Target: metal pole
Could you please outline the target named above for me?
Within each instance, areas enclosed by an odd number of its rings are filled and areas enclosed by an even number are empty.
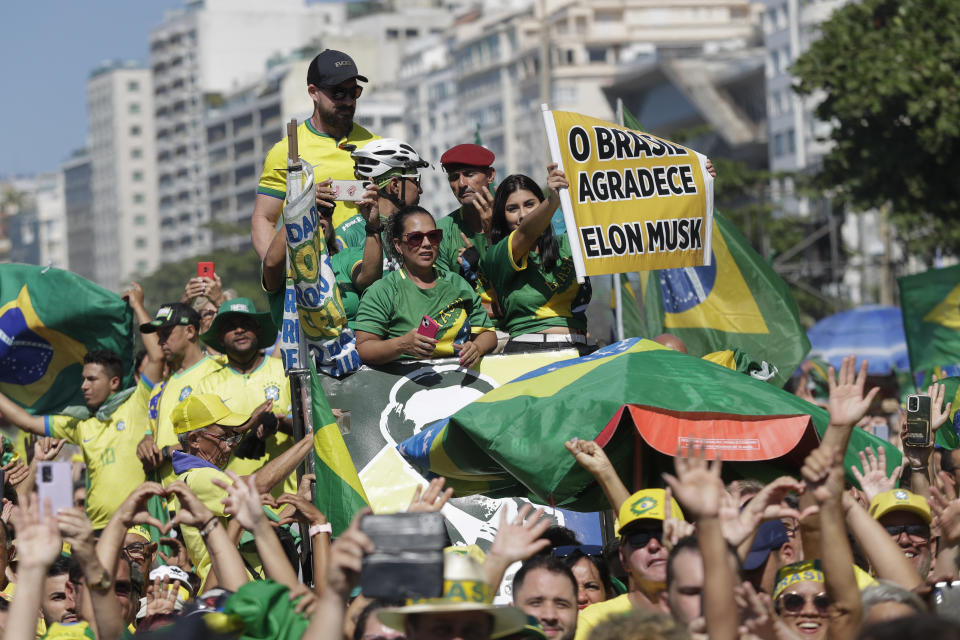
[[[615,305],[615,334],[618,341],[624,340],[621,279],[619,273],[611,274]],[[617,98],[616,109],[616,114],[617,122],[620,126],[624,126],[623,107],[623,102],[622,98]]]

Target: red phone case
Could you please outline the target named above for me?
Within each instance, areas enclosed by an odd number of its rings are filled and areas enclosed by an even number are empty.
[[[428,315],[424,315],[418,328],[418,333],[434,339],[440,327],[438,323]]]
[[[204,277],[214,279],[214,263],[209,261],[205,262],[197,262],[197,277]]]

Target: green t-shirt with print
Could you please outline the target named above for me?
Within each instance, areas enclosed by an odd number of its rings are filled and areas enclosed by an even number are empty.
[[[509,332],[511,336],[537,332],[550,327],[565,327],[580,331],[586,331],[586,309],[591,297],[591,289],[588,281],[581,287],[577,282],[569,241],[566,234],[556,235],[560,259],[553,269],[546,271],[542,268],[538,253],[531,251],[518,265],[511,252],[512,233],[488,250],[481,262],[481,268],[492,284],[498,298],[503,315],[498,324],[501,329]]]
[[[477,250],[482,260],[489,248],[488,241],[484,232],[471,233],[463,218],[462,212],[459,208],[437,221],[437,228],[442,229],[444,233],[438,252],[437,266],[451,272],[459,274],[462,270],[459,261],[459,250],[467,246],[462,237],[461,232],[466,236]],[[488,278],[484,274],[480,265],[472,265],[479,273],[474,288],[484,304],[491,304],[493,295],[493,290]]]
[[[421,290],[401,269],[384,274],[383,278],[372,284],[363,295],[353,327],[358,330],[374,334],[386,339],[396,338],[419,326],[422,316],[429,315],[441,326],[436,335],[437,341],[434,357],[454,356],[453,344],[464,344],[470,336],[491,328],[491,323],[477,295],[466,281],[458,274],[435,268],[436,278],[435,287]],[[412,358],[404,354],[403,359]]]
[[[335,240],[338,244],[338,248],[343,249],[349,247],[363,247],[366,236],[366,222],[363,216],[356,214],[346,220],[335,228]]]

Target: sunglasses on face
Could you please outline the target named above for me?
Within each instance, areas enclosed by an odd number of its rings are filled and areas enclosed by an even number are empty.
[[[599,557],[603,557],[603,548],[598,545],[564,545],[553,548],[553,556],[560,558],[564,558],[578,553],[584,556]]]
[[[662,542],[662,530],[650,530],[631,533],[625,536],[626,542],[632,547],[636,549],[640,549],[645,547],[651,539],[655,539],[659,542]]]
[[[828,615],[831,602],[830,598],[824,593],[811,596],[805,596],[795,593],[785,593],[780,596],[778,603],[781,611],[793,614],[797,614],[802,611],[806,603],[812,600],[813,605],[819,614],[824,616]]]
[[[326,86],[321,88],[328,96],[332,101],[339,101],[349,97],[354,100],[357,100],[361,95],[363,91],[363,87],[357,84],[356,86],[345,88],[334,86]]]
[[[927,539],[931,537],[930,529],[927,525],[917,524],[911,525],[888,525],[883,527],[891,537],[897,537],[905,532],[909,537]]]
[[[404,234],[404,239],[410,249],[417,249],[422,245],[425,238],[429,239],[431,245],[436,246],[440,243],[443,237],[443,229],[435,229],[427,232],[421,232],[417,231]]]

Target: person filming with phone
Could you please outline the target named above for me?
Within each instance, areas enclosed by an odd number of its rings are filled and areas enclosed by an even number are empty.
[[[358,353],[365,364],[383,364],[399,359],[416,359],[459,355],[461,366],[470,366],[496,346],[496,336],[478,295],[461,276],[435,267],[444,232],[438,229],[431,214],[421,207],[411,206],[402,209],[389,220],[387,235],[392,249],[400,258],[403,268],[389,273],[369,287],[361,300],[355,323]]]

